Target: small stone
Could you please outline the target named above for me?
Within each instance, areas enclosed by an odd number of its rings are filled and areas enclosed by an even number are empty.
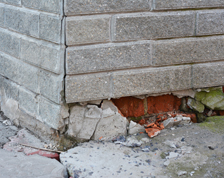
[[[174,152],[170,152],[169,156],[166,157],[166,159],[172,159],[178,157],[179,154]]]
[[[176,174],[179,176],[186,175],[188,173],[185,171],[180,171]]]
[[[176,145],[171,141],[168,140],[164,142],[164,143],[172,148],[176,148]]]
[[[135,123],[136,122],[131,121],[129,126],[128,133],[131,134],[136,134],[140,132],[144,132],[145,130],[145,128],[139,124]]]
[[[214,150],[215,148],[211,146],[209,146],[207,147],[211,150]]]
[[[167,166],[171,163],[169,162],[171,161],[167,160],[164,162],[164,166],[168,167]]]

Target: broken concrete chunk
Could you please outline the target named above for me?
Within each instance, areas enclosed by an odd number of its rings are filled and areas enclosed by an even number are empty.
[[[179,154],[174,152],[170,152],[169,156],[166,157],[166,159],[172,159],[178,157]]]
[[[179,176],[186,175],[188,173],[185,171],[180,171],[176,174]]]
[[[145,132],[145,128],[139,124],[135,123],[136,122],[131,121],[129,126],[128,133],[129,134],[136,134],[140,132]]]
[[[187,105],[192,109],[195,111],[200,112],[198,113],[203,113],[205,108],[204,105],[200,102],[191,98],[188,98],[188,100]]]
[[[104,110],[109,108],[113,111],[117,113],[118,111],[118,109],[117,108],[111,100],[103,100],[103,102],[101,108]]]
[[[171,161],[167,160],[164,162],[164,166],[168,167],[167,166],[171,163],[169,162]]]
[[[92,105],[87,105],[87,109],[88,108],[90,109],[85,113],[85,117],[87,118],[100,119],[102,116],[102,109],[97,107],[98,106]]]
[[[180,124],[185,124],[183,125],[189,124],[191,123],[191,119],[190,117],[176,116],[177,117],[173,117],[166,119],[168,120],[163,121],[163,124],[165,128],[173,128],[171,127],[176,126]]]
[[[172,94],[178,97],[178,98],[182,98],[188,96],[192,97],[193,99],[195,97],[196,91],[195,91],[191,89],[187,90],[185,90],[172,92]]]
[[[103,111],[103,116],[102,117],[104,118],[115,115],[116,113],[115,112],[110,109],[112,108],[108,108],[104,110]]]
[[[115,113],[109,108],[103,111],[103,112],[107,111],[112,114],[112,112],[114,113],[113,115],[107,114],[103,114],[104,117],[101,119],[100,120],[96,127],[95,134],[94,132],[93,139],[95,140],[99,140],[99,138],[102,138],[104,140],[111,140],[115,137],[119,136],[120,135],[127,135],[127,126],[128,122],[126,118],[121,116],[119,113]],[[105,117],[106,116],[108,117]]]

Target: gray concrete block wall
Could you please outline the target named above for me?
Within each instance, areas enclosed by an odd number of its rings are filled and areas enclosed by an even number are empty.
[[[65,42],[67,46],[66,51],[66,77],[65,82],[66,102],[70,103],[91,100],[146,94],[167,92],[209,86],[217,86],[224,85],[223,81],[220,79],[207,84],[201,81],[210,81],[208,74],[203,79],[193,74],[197,74],[201,70],[200,66],[207,65],[213,67],[217,65],[219,69],[224,71],[224,67],[222,64],[218,65],[218,61],[224,61],[224,36],[223,25],[224,3],[220,0],[207,0],[203,1],[197,0],[141,0],[102,1],[94,0],[89,1],[71,0],[66,0],[64,4],[64,9],[66,16],[66,38]],[[220,76],[215,70],[210,70],[215,73],[209,75],[219,78]]]
[[[62,6],[63,8],[62,0],[40,0],[36,1],[18,0],[0,0],[0,85],[0,109],[11,119],[17,123],[21,123],[23,126],[34,127],[31,129],[40,128],[36,124],[49,126],[51,128],[58,130],[64,124],[63,116],[61,113],[64,94],[64,67],[65,45],[62,32],[63,30],[62,22],[64,18]],[[33,123],[28,123],[32,120]]]

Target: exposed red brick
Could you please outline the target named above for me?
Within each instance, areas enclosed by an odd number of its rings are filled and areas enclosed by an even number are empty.
[[[178,110],[181,104],[181,99],[178,98],[178,97],[171,95],[164,95],[160,96],[155,96],[157,97],[151,96],[147,98],[148,106],[148,114],[159,113],[167,112],[175,110]]]
[[[145,119],[141,119],[138,123],[138,124],[143,125],[147,122],[146,121]]]
[[[219,114],[222,116],[224,116],[224,111],[219,111]]]
[[[60,154],[56,153],[45,151],[38,150],[38,151],[28,153],[25,155],[33,155],[38,154],[38,155],[53,159],[55,159],[59,161],[59,155]]]
[[[197,123],[197,119],[196,114],[192,113],[188,113],[190,114],[182,114],[183,117],[190,117],[192,122],[195,123]]]
[[[112,100],[117,108],[118,108],[125,117],[136,117],[143,116],[144,114],[144,100],[132,97],[122,97],[124,98],[116,99],[112,99]]]

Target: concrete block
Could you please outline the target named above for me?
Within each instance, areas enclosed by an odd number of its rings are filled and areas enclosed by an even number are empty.
[[[64,125],[64,122],[61,116],[60,115],[61,105],[58,105],[42,97],[39,97],[39,114],[42,119],[44,122],[44,123],[53,128],[58,130],[60,128]]]
[[[18,85],[17,85],[13,82],[3,77],[0,77],[0,94],[2,91],[2,96],[4,96],[4,98],[2,99],[9,98],[10,98],[16,101],[19,101],[19,90]]]
[[[34,13],[34,11],[24,10],[19,10],[15,8],[5,8],[5,27],[18,32],[26,35],[35,37],[39,37],[39,30],[38,32],[39,26],[39,15],[38,13]]]
[[[38,93],[38,69],[32,66],[18,60],[10,56],[0,53],[0,69],[1,67],[0,73],[4,76],[25,87],[37,93]]]
[[[24,111],[28,114],[34,117],[36,117],[37,116],[39,111],[38,110],[38,99],[36,97],[37,95],[29,91],[24,89],[21,86],[19,89],[19,109],[23,110]]]
[[[88,14],[106,13],[111,12],[120,12],[139,11],[143,11],[148,10],[150,9],[151,1],[152,0],[134,0],[136,1],[128,0],[121,0],[117,1],[105,0],[92,0],[91,2],[88,0],[66,0],[65,3],[65,14],[68,15]]]
[[[0,4],[0,26],[3,27],[4,27],[4,6],[1,6]]]
[[[224,2],[221,0],[203,0],[155,0],[153,6],[154,6],[153,9],[156,10],[176,9],[180,9],[199,8],[220,7],[224,7]]]
[[[40,93],[44,96],[52,101],[56,102],[57,104],[61,103],[63,95],[63,93],[62,95],[64,87],[63,83],[64,83],[63,79],[63,75],[56,75],[52,73],[43,70],[39,70],[38,77],[39,75],[39,83]]]
[[[213,63],[199,64],[193,65],[192,72],[192,78],[193,88],[211,87],[214,86],[222,86],[224,82],[224,62],[215,62],[217,63]]]
[[[69,103],[85,101],[97,100],[100,99],[111,98],[111,95],[110,74],[105,73],[101,73],[99,74],[84,75],[72,76],[67,76],[65,80],[66,84],[65,83],[66,97],[66,102]]]
[[[44,39],[58,44],[60,43],[61,31],[61,20],[59,16],[53,15],[40,14],[40,18],[39,35],[41,39]]]
[[[13,34],[8,32],[8,31],[0,29],[0,51],[4,52],[10,55],[15,57],[19,57],[20,53],[19,55],[20,46],[20,42],[19,38],[14,35],[11,35]]]
[[[51,12],[53,13],[60,14],[62,3],[62,1],[60,0],[31,0],[33,1],[29,0],[20,0],[23,2],[21,2],[23,6],[30,8],[39,10],[47,12]]]
[[[144,41],[140,42],[115,44],[110,44],[96,45],[77,47],[71,47],[67,48],[66,55],[66,61],[67,71],[66,69],[67,74],[89,73],[90,72],[105,71],[109,70],[124,69],[138,67],[150,66],[151,64],[150,45],[150,41]]]
[[[21,0],[0,0],[0,2],[1,2],[14,5],[21,5]]]
[[[137,122],[130,121],[130,124],[128,130],[128,134],[132,134],[130,135],[135,134],[136,134],[140,132],[145,132],[145,127],[141,125],[136,123]]]
[[[198,36],[205,35],[220,34],[224,34],[224,10],[212,10],[210,11],[206,11],[198,12],[197,14],[196,35],[200,35]]]
[[[152,49],[152,57],[153,65],[158,66],[168,65],[179,64],[187,63],[202,62],[219,60],[223,60],[224,52],[224,36],[216,36],[216,37],[194,38],[181,39],[169,40],[157,41],[153,42]]]
[[[191,88],[191,67],[186,65],[184,66],[168,67],[154,68],[140,69],[125,71],[118,71],[113,73],[114,95],[113,97],[118,97],[138,95],[146,94],[159,93],[187,89]]]
[[[25,38],[27,39],[21,39],[21,50],[20,48],[21,54],[21,59],[36,66],[41,68],[46,69],[53,72],[58,74],[62,73],[63,65],[64,49],[63,49],[59,46],[54,44],[38,40],[31,39]]]
[[[109,34],[110,28],[110,16],[108,15],[103,15],[99,16],[92,16],[74,17],[70,17],[66,18],[66,44],[69,45],[85,44],[90,43],[108,42],[109,40],[110,32]]]
[[[153,13],[149,13],[137,13],[117,15],[113,16],[112,31],[112,37],[113,41],[126,41],[130,40],[151,39],[172,38],[176,37],[180,37],[193,36],[195,28],[195,12],[177,12]]]

